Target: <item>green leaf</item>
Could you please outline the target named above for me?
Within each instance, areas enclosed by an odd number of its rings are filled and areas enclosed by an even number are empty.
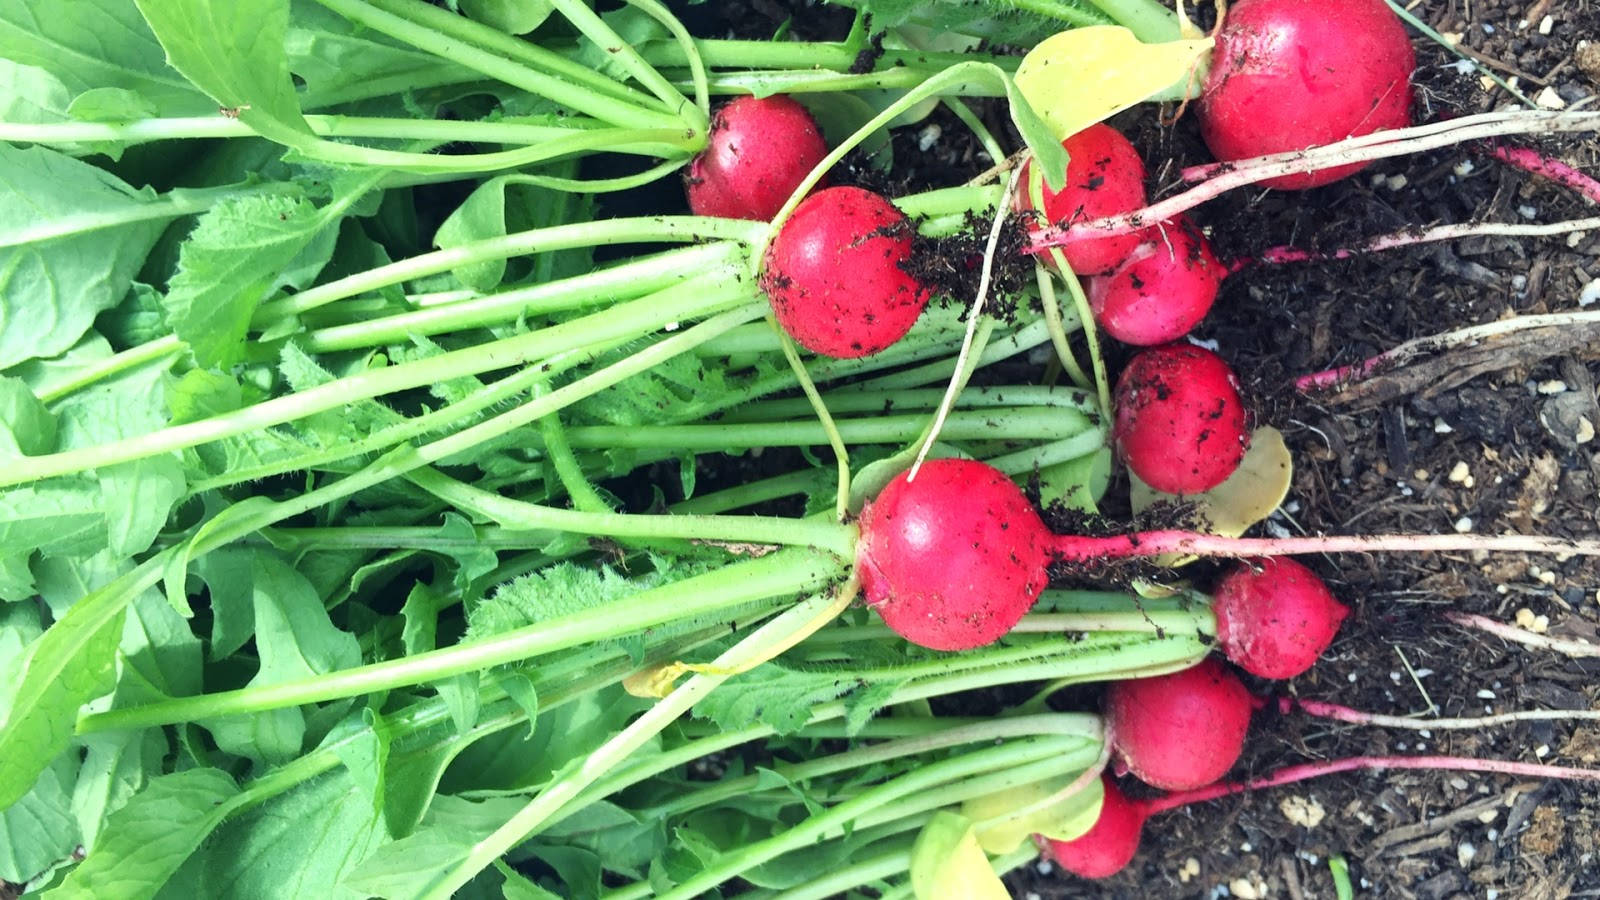
[[[418,581],[412,587],[403,605],[400,613],[404,621],[402,633],[402,646],[407,656],[434,650],[437,646],[437,615],[454,601],[451,595],[439,591],[426,582]]]
[[[0,460],[21,456],[46,454],[55,448],[56,420],[24,382],[12,376],[0,376]]]
[[[460,0],[461,11],[467,16],[506,33],[516,35],[526,34],[541,25],[551,14],[552,8],[546,0]]]
[[[381,819],[374,814],[369,794],[342,769],[302,784],[277,797],[237,814],[217,829],[213,837],[176,872],[159,896],[182,900],[203,897],[317,898],[321,900],[358,900],[364,896],[341,885],[343,878],[378,845],[386,841]]]
[[[69,796],[73,767],[58,765],[45,770],[28,793],[18,802],[0,811],[0,879],[22,885],[70,855],[79,841],[79,826],[71,813]]]
[[[124,706],[199,693],[201,689],[202,652],[200,642],[192,633],[187,623],[166,601],[159,591],[153,589],[140,592],[131,605],[120,646],[122,671],[112,706]]]
[[[23,361],[65,353],[85,335],[97,314],[117,304],[126,294],[134,278],[166,222],[141,217],[154,193],[139,192],[102,170],[42,147],[22,149],[0,142],[0,371]],[[61,236],[41,240],[47,233]]]
[[[102,87],[88,90],[74,97],[67,111],[73,119],[92,122],[127,122],[159,115],[159,111],[154,104],[135,91],[113,87]]]
[[[0,809],[10,805],[26,794],[44,767],[66,749],[73,734],[77,713],[83,704],[108,692],[114,685],[116,652],[120,638],[126,606],[138,589],[140,578],[160,569],[159,557],[79,601],[28,648],[19,685],[0,727],[0,758],[8,763],[0,768]]]
[[[466,83],[482,76],[437,56],[399,44],[373,30],[358,26],[317,3],[296,3],[284,46],[291,72],[304,82],[303,101],[307,109],[330,105],[352,96],[369,96],[379,87],[392,85],[395,90],[409,90],[418,85],[434,83]]]
[[[239,119],[264,136],[289,146],[304,147],[317,143],[301,114],[284,49],[288,28],[290,0],[134,0],[166,52],[168,63],[223,107],[237,111]]]
[[[435,247],[449,249],[481,240],[504,236],[506,232],[506,205],[507,175],[489,179],[472,192],[439,227],[435,235]],[[459,266],[453,270],[455,277],[468,287],[481,292],[488,292],[500,285],[507,264],[502,257]]]
[[[978,841],[971,821],[954,813],[940,810],[921,830],[913,847],[911,862],[911,880],[917,900],[1009,900],[1010,894],[994,871]]]
[[[79,825],[82,843],[92,850],[110,813],[120,808],[152,778],[161,773],[169,742],[160,728],[84,735],[78,739],[87,749],[73,792],[72,808]]]
[[[229,802],[238,795],[238,787],[230,776],[218,769],[200,768],[157,777],[109,817],[100,842],[59,888],[46,895],[52,899],[116,897],[120,900],[152,898],[234,808]]]
[[[494,862],[496,869],[506,878],[502,888],[504,900],[560,900],[559,896],[535,884],[520,873],[512,869],[499,859]]]
[[[352,779],[368,792],[373,804],[374,815],[382,817],[385,802],[387,762],[391,746],[391,731],[382,715],[370,707],[364,707],[357,718],[348,719],[328,735],[327,741],[334,742],[335,751]]]
[[[875,31],[912,23],[940,32],[949,31],[987,39],[993,43],[1029,46],[1062,29],[1094,20],[1109,21],[1108,17],[1089,3],[1076,0],[1037,0],[1025,4],[1009,0],[866,0],[856,5],[872,15],[871,25]]]
[[[229,198],[203,215],[181,249],[177,273],[172,279],[164,302],[173,331],[190,345],[199,367],[228,366],[243,359],[245,333],[256,309],[282,282],[283,271],[314,243],[326,250],[316,268],[326,261],[337,233],[317,208],[304,198],[278,194]]]
[[[694,706],[694,715],[714,721],[723,730],[738,730],[759,723],[766,724],[782,734],[796,730],[808,720],[814,706],[837,699],[862,687],[862,683],[853,678],[822,671],[804,671],[785,668],[775,663],[768,663],[733,678]]]
[[[191,115],[214,111],[215,105],[166,66],[162,49],[135,7],[124,0],[10,0],[0,5],[0,57],[19,63],[42,68],[58,79],[72,95],[103,87],[121,88],[135,92],[166,115]]]
[[[20,64],[9,59],[0,58],[0,121],[23,124],[39,124],[60,122],[68,118],[67,109],[71,100],[70,93],[62,81],[45,69],[34,66]]]
[[[106,544],[106,518],[93,481],[86,478],[74,478],[47,483],[37,487],[10,488],[0,492],[0,556],[25,558],[36,549],[47,556],[73,556],[91,554]]]
[[[362,658],[356,637],[333,626],[320,597],[305,577],[268,551],[255,551],[249,568],[254,620],[254,636],[260,667],[248,686],[264,686],[305,678],[358,665]],[[299,754],[304,722],[297,709],[281,709],[253,715],[230,716],[207,723],[221,747],[232,753],[281,763]]]

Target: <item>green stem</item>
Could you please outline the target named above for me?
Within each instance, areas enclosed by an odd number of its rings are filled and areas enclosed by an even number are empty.
[[[702,112],[655,68],[642,58],[630,42],[619,35],[590,7],[579,0],[547,0],[547,2],[605,53],[619,62],[630,75],[658,98],[663,106],[680,119],[687,116],[687,122],[701,134],[702,145],[707,122]]]
[[[611,124],[626,127],[649,127],[684,128],[686,123],[652,105],[648,107],[619,99],[609,91],[604,92],[535,70],[526,65],[444,34],[418,21],[421,2],[383,2],[382,6],[405,9],[402,15],[359,0],[317,0],[324,6],[352,21],[438,56]]]
[[[91,385],[154,362],[165,360],[169,362],[188,346],[175,335],[168,335],[91,363],[75,373],[73,377],[39,394],[37,399],[46,404],[50,404]]]
[[[760,223],[689,216],[663,216],[582,222],[525,231],[422,254],[316,286],[285,299],[261,305],[251,323],[259,327],[339,300],[475,263],[572,248],[636,242],[691,242],[726,239],[750,243],[760,232]]]
[[[748,301],[737,273],[722,272],[709,275],[705,283],[693,282],[541,330],[390,367],[366,371],[222,415],[100,445],[25,458],[0,473],[1,487],[155,456],[259,430],[377,396],[526,364],[575,348],[646,333],[665,325],[729,310]]]
[[[519,530],[547,529],[613,537],[656,539],[686,539],[744,545],[763,544],[817,549],[847,560],[854,557],[855,527],[813,520],[758,516],[642,515],[585,512],[531,504],[487,492],[432,470],[418,470],[409,476],[418,486],[460,509],[490,518],[504,526]]]
[[[1110,384],[1102,352],[1099,334],[1088,299],[1077,276],[1070,268],[1057,247],[1049,250],[1074,301],[1081,330],[1087,342],[1095,386],[1102,408],[1108,411],[1113,409],[1110,394]]]
[[[706,272],[741,267],[746,252],[740,243],[721,241],[700,245],[692,245],[580,275],[448,303],[426,305],[413,311],[318,329],[307,334],[302,345],[311,353],[379,346],[407,339],[410,335],[431,335],[517,321],[521,318],[571,310],[633,298],[667,288]]]
[[[1179,23],[1173,12],[1155,0],[1087,0],[1095,7],[1131,31],[1144,43],[1151,44],[1174,41],[1180,38]],[[1019,6],[1026,8],[1037,5],[1042,6],[1057,7],[1056,3],[1045,0],[1019,0]]]
[[[1061,760],[1083,746],[1081,739],[1036,737],[1007,742],[1001,745],[933,763],[872,788],[817,815],[776,836],[745,845],[706,863],[702,871],[659,896],[659,900],[690,900],[746,870],[778,856],[816,842],[855,823],[867,813],[918,795],[932,794],[936,788],[961,779],[998,770],[1014,772],[1037,762],[1060,767]]]
[[[695,46],[706,65],[714,68],[786,70],[828,69],[843,73],[855,65],[860,50],[838,42],[820,42],[696,39]],[[904,49],[885,49],[876,61],[880,69],[914,68],[923,70],[923,77],[959,63],[981,60],[1013,71],[1020,61],[1019,57],[993,54],[923,51]],[[684,48],[677,44],[653,40],[639,48],[641,55],[653,65],[670,68],[687,66],[688,61]]]
[[[568,438],[576,448],[636,448],[673,447],[684,450],[709,452],[747,447],[776,446],[809,446],[829,443],[825,429],[817,421],[784,422],[641,426],[582,426],[569,429]],[[1084,416],[1059,409],[1008,408],[1003,410],[962,410],[948,417],[941,436],[948,440],[1057,440],[1076,436],[1091,426]],[[838,432],[847,443],[903,443],[920,437],[927,423],[927,416],[921,413],[838,420]]]
[[[227,186],[214,188],[176,189],[153,199],[118,204],[110,211],[76,213],[44,217],[26,226],[8,224],[0,233],[0,248],[42,243],[54,239],[121,227],[141,222],[167,220],[206,211],[223,200],[240,197],[290,192],[296,189],[278,182],[256,186]]]
[[[1067,337],[1061,308],[1055,291],[1053,279],[1048,269],[1041,264],[1035,263],[1035,273],[1040,295],[1041,306],[1051,341],[1060,363],[1073,383],[1084,388],[1092,388],[1093,382],[1084,372],[1076,359]]]
[[[583,127],[583,119],[559,126],[525,123],[512,120],[486,121],[402,118],[312,114],[304,117],[313,134],[326,138],[384,139],[515,144],[535,144],[579,133],[610,137],[619,144],[640,143],[633,135],[647,134],[652,142],[661,140],[655,131],[613,127]],[[258,133],[238,119],[218,115],[137,119],[115,123],[85,122],[22,123],[0,122],[0,140],[50,144],[91,142],[133,144],[162,140],[228,139],[259,137]]]
[[[1079,389],[1037,385],[987,386],[967,389],[955,400],[957,409],[994,408],[1048,408],[1068,410],[1087,416],[1099,415],[1094,398]],[[889,410],[934,408],[944,396],[944,390],[927,388],[885,389],[848,386],[824,395],[822,399],[832,411],[845,414],[882,413]],[[773,421],[805,414],[808,408],[806,401],[798,399],[780,399],[755,403],[730,412],[723,420],[730,422]]]
[[[82,732],[152,727],[328,701],[431,682],[601,640],[639,632],[661,624],[818,589],[842,574],[838,558],[811,550],[786,550],[643,591],[605,606],[563,616],[483,640],[282,683],[174,699],[98,713],[79,719]]]
[[[698,674],[680,686],[583,760],[580,767],[546,788],[490,836],[476,843],[463,861],[438,877],[421,896],[423,900],[446,900],[481,871],[533,833],[562,806],[622,762],[727,679],[732,672],[764,661],[791,641],[794,633],[814,624],[818,617],[838,613],[838,604],[833,596],[825,594],[810,598],[763,625],[716,658],[713,666],[724,673]]]

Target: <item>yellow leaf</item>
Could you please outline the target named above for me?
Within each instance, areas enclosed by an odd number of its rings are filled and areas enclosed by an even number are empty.
[[[1023,58],[1014,80],[1028,102],[1060,140],[1191,78],[1195,68],[1213,46],[1210,38],[1143,44],[1126,28],[1119,26],[1093,26],[1060,32],[1043,41]]]
[[[1267,518],[1284,501],[1291,483],[1293,471],[1292,459],[1280,431],[1264,425],[1252,433],[1249,449],[1235,472],[1221,484],[1207,492],[1191,495],[1171,495],[1154,490],[1130,473],[1130,501],[1136,515],[1160,501],[1178,501],[1192,504],[1204,523],[1201,531],[1229,537],[1238,537],[1253,525]],[[1180,565],[1194,558],[1160,557],[1157,561],[1165,565]]]
[[[911,879],[915,900],[1010,900],[1009,893],[993,869],[977,838],[972,822],[962,816],[941,810],[923,827],[912,849]]]
[[[1065,775],[1039,782],[1021,785],[963,801],[961,813],[975,822],[978,842],[985,851],[999,855],[1015,851],[1033,834],[1038,833],[1055,840],[1071,840],[1087,832],[1098,819],[1104,795],[1104,784],[1097,776],[1069,794],[1062,794],[1077,781],[1077,775]]]

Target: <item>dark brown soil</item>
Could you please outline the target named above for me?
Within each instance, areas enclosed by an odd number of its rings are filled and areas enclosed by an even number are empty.
[[[1524,314],[1576,310],[1582,288],[1600,276],[1600,233],[1572,237],[1472,239],[1340,262],[1252,268],[1228,280],[1215,311],[1195,337],[1217,342],[1260,405],[1260,419],[1283,430],[1298,466],[1289,500],[1264,530],[1273,534],[1454,532],[1595,536],[1600,530],[1600,407],[1596,403],[1600,339],[1510,348],[1485,358],[1445,359],[1369,406],[1302,397],[1288,387],[1294,375],[1359,361],[1411,339]],[[1064,876],[1044,863],[1025,867],[1010,878],[1018,897],[1334,897],[1329,858],[1346,859],[1357,896],[1546,898],[1600,896],[1600,787],[1463,774],[1379,773],[1344,775],[1168,814],[1149,823],[1140,857],[1122,875],[1095,884]],[[1600,566],[1592,561],[1463,552],[1307,559],[1355,610],[1324,661],[1294,682],[1256,687],[1391,714],[1477,715],[1521,709],[1600,709],[1600,660],[1573,660],[1464,630],[1438,618],[1446,610],[1467,610],[1510,623],[1523,608],[1547,619],[1550,635],[1600,642]],[[1595,213],[1562,189],[1495,163],[1469,148],[1384,162],[1346,181],[1305,194],[1243,191],[1196,211],[1223,256],[1238,258],[1281,243],[1328,249],[1406,227],[1474,221],[1556,221]],[[1600,5],[1587,0],[1421,0],[1412,13],[1470,49],[1474,59],[1544,103],[1593,104],[1600,79]],[[1244,778],[1293,763],[1350,756],[1431,753],[1600,767],[1600,724],[1528,723],[1484,731],[1419,733],[1333,725],[1296,715],[1262,718],[1235,774]],[[1427,38],[1418,37],[1420,117],[1495,109],[1509,96]],[[1122,118],[1166,191],[1183,165],[1207,160],[1190,116],[1167,128],[1149,113]],[[895,155],[948,183],[985,168],[956,120],[935,117],[939,141],[922,151],[911,134]],[[1592,174],[1600,174],[1600,144],[1584,135],[1545,144],[1546,150]],[[755,20],[801,6],[769,0],[747,11]]]

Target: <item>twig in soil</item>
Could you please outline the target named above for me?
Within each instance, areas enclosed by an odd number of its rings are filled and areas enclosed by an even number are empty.
[[[1600,658],[1600,646],[1583,642],[1550,637],[1534,633],[1481,615],[1459,612],[1444,613],[1445,618],[1455,624],[1489,633],[1508,641],[1558,653],[1575,658]]]
[[[1279,699],[1279,711],[1286,714],[1298,709],[1312,716],[1360,725],[1421,731],[1444,730],[1475,730],[1530,721],[1566,721],[1577,720],[1600,721],[1600,710],[1527,710],[1475,717],[1416,718],[1372,713],[1329,702],[1284,697]]]
[[[1600,311],[1578,311],[1517,317],[1414,339],[1360,362],[1296,377],[1295,388],[1304,394],[1327,392],[1322,401],[1347,405],[1371,405],[1417,391],[1434,393],[1460,384],[1482,373],[1520,366],[1600,342]],[[1439,355],[1412,365],[1415,360],[1431,354]]]
[[[1304,150],[1184,169],[1179,175],[1184,181],[1201,182],[1191,189],[1131,213],[1087,221],[1068,226],[1043,229],[1035,233],[1025,252],[1033,252],[1083,239],[1138,231],[1150,224],[1162,222],[1233,189],[1277,177],[1308,172],[1339,165],[1399,156],[1468,142],[1520,134],[1548,134],[1600,130],[1600,112],[1501,111],[1471,116],[1409,128],[1383,131]]]

